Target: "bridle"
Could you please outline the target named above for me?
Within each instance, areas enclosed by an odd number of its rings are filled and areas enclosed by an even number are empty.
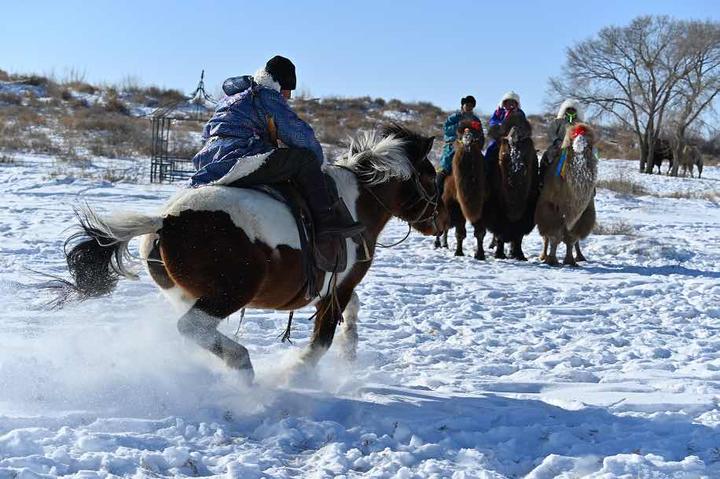
[[[420,172],[411,163],[412,172],[411,179],[415,187],[417,197],[411,204],[404,203],[399,207],[403,210],[413,208],[419,203],[424,201],[425,203],[422,209],[415,219],[407,220],[408,230],[405,236],[399,241],[388,246],[376,241],[376,243],[379,247],[388,248],[396,246],[407,240],[411,232],[412,225],[431,221],[434,227],[438,230],[437,219],[438,213],[437,209],[439,200],[437,191],[434,195],[430,194],[422,184]],[[363,189],[390,215],[394,216],[393,212],[377,194],[361,182],[358,182]],[[341,168],[345,169],[355,174],[351,169],[341,165],[335,165]]]

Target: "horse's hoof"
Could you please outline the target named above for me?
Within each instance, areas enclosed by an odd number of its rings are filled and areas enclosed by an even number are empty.
[[[476,253],[474,256],[475,259],[478,260],[483,261],[486,259],[484,253]]]
[[[521,254],[517,255],[513,255],[512,258],[518,261],[527,261],[527,258],[523,255],[525,254]]]
[[[496,253],[494,257],[496,258],[494,259],[507,259],[507,256],[503,253]]]
[[[457,250],[456,250],[454,255],[457,256],[465,256],[463,251]]]
[[[581,255],[576,255],[575,260],[578,262],[586,262],[587,260],[584,256],[584,255],[579,254]]]

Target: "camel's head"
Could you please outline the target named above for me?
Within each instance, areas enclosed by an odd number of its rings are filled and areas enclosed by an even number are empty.
[[[471,121],[464,121],[459,124],[457,131],[457,137],[461,142],[466,150],[473,144],[478,144],[481,149],[484,142],[484,136],[481,123],[476,120]]]
[[[576,156],[580,156],[591,157],[595,142],[595,138],[594,133],[588,125],[584,123],[578,123],[578,124],[568,127],[562,147],[571,148]]]

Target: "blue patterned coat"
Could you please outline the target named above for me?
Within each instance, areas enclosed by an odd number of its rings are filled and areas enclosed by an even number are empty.
[[[460,111],[455,113],[454,113],[447,118],[444,125],[444,141],[445,143],[440,161],[441,170],[450,173],[452,166],[452,161],[454,154],[454,147],[453,145],[457,136],[457,128],[462,121],[480,121],[478,117],[472,113],[467,113]]]
[[[323,152],[312,128],[295,114],[279,91],[279,87],[268,74],[254,77],[248,76],[230,78],[224,82],[223,89],[228,96],[221,101],[212,117],[205,126],[203,133],[204,147],[193,157],[193,163],[197,171],[191,179],[191,185],[196,186],[216,181],[227,173],[236,163],[244,158],[273,151],[277,146],[272,142],[267,120],[272,119],[276,128],[278,139],[290,148],[306,148],[313,152],[320,165],[323,161]]]

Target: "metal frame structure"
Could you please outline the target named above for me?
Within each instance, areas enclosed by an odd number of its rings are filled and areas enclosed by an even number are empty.
[[[172,147],[172,134],[173,126],[180,122],[193,122],[198,124],[198,130],[209,119],[212,109],[217,102],[205,91],[203,69],[198,85],[192,95],[172,104],[159,107],[151,115],[152,126],[150,183],[158,183],[180,181],[189,178],[194,172],[191,156],[178,155]]]

